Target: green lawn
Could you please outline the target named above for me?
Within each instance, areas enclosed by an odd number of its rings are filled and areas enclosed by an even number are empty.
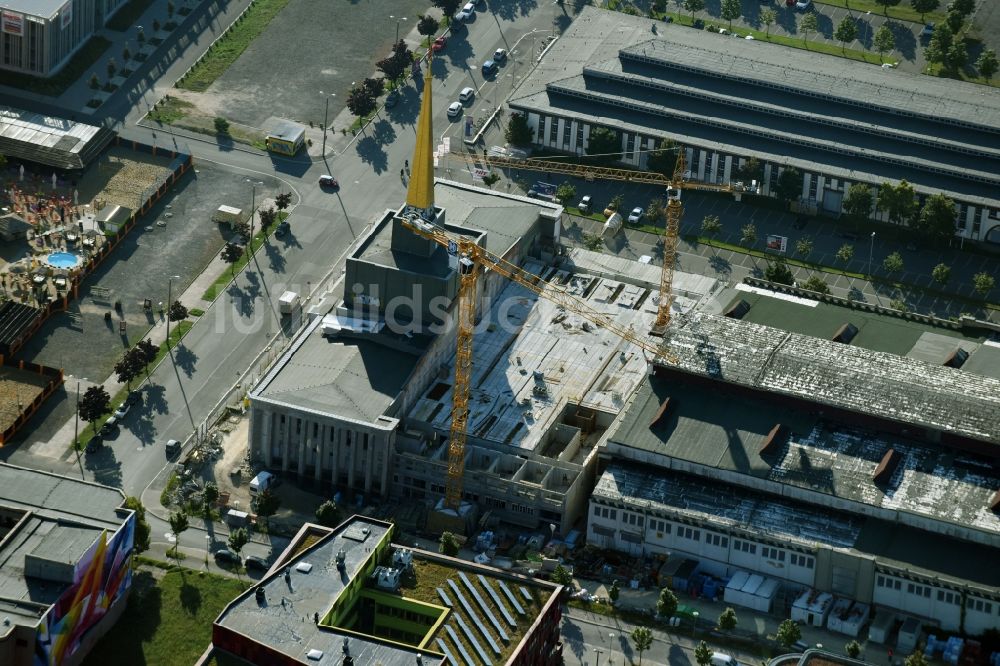
[[[71,85],[81,78],[101,56],[111,44],[106,38],[94,36],[79,51],[74,54],[67,65],[54,76],[47,78],[42,78],[20,73],[4,72],[3,79],[3,84],[13,87],[49,96],[59,96]],[[102,71],[98,75],[102,77],[107,73]]]
[[[188,115],[189,111],[195,106],[191,103],[168,95],[155,106],[147,117],[154,121],[165,124],[172,124]]]
[[[131,0],[117,12],[107,24],[107,27],[115,31],[124,32],[129,30],[149,7],[152,4],[152,0]],[[166,19],[165,11],[162,19]]]
[[[904,0],[894,7],[889,7],[887,12],[885,7],[872,0],[816,0],[817,3],[849,9],[854,12],[861,14],[868,12],[883,16],[887,13],[889,17],[896,19],[921,23],[928,22],[941,23],[945,21],[945,13],[941,11],[929,12],[923,19],[918,12],[914,11],[908,0]],[[947,3],[941,2],[942,9]]]
[[[140,664],[160,666],[189,666],[196,661],[211,641],[212,623],[224,607],[245,589],[245,585],[237,580],[169,565],[149,566],[141,563],[135,570],[128,607],[116,624],[96,645],[84,662],[84,666],[134,666]]]
[[[248,262],[253,254],[264,244],[266,237],[271,235],[277,226],[287,218],[288,212],[280,211],[276,223],[266,231],[258,231],[250,244],[244,248],[244,252],[238,261],[220,275],[210,287],[202,295],[202,300],[210,302],[214,301],[218,294],[232,282],[235,276]],[[249,253],[246,247],[250,248]]]
[[[192,70],[177,83],[178,87],[202,93],[234,63],[255,38],[265,30],[271,19],[287,5],[290,0],[257,0],[243,15],[242,19],[231,27],[210,49]]]

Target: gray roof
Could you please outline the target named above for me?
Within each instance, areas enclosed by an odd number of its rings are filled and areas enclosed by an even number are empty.
[[[648,19],[586,8],[513,95],[510,105],[654,135],[669,135],[684,143],[740,154],[756,153],[768,160],[853,180],[908,179],[925,191],[946,191],[971,200],[996,201],[995,189],[1000,169],[997,128],[1000,123],[1000,93],[987,87],[886,70],[820,54],[798,51],[792,67],[786,47],[732,38],[673,25],[658,25],[656,34],[650,32]]]
[[[16,624],[34,626],[40,617],[62,594],[69,585],[25,576],[25,558],[29,555],[58,562],[75,563],[104,532],[115,533],[131,513],[120,508],[125,498],[121,490],[76,479],[0,463],[0,507],[11,513],[22,511],[28,515],[19,525],[15,534],[7,534],[0,544],[0,614],[13,617]]]
[[[806,545],[821,544],[836,548],[849,548],[873,556],[877,564],[900,570],[918,572],[931,577],[945,577],[995,590],[1000,584],[1000,570],[995,565],[1000,551],[985,545],[975,544],[874,518],[855,516],[814,507],[805,504],[670,471],[649,472],[649,468],[625,463],[611,463],[600,477],[593,492],[593,497],[635,508],[696,519],[785,544],[791,541]]]
[[[1000,444],[1000,380],[882,352],[868,350],[743,321],[698,312],[693,314],[673,330],[669,348],[679,357],[679,370],[771,393],[892,420],[907,426],[930,429],[993,444]]]
[[[343,639],[347,634],[330,627],[314,625],[313,614],[324,617],[349,584],[362,572],[372,556],[371,550],[389,536],[390,524],[356,517],[287,563],[291,582],[286,583],[282,569],[263,579],[258,586],[265,590],[266,602],[259,605],[253,589],[247,591],[223,610],[216,623],[303,663],[325,666],[340,663],[343,658]],[[350,653],[356,664],[414,664],[416,649],[377,641],[358,633],[350,633],[348,641]],[[336,563],[337,553],[342,550],[345,555],[345,575],[339,573]],[[314,648],[324,654],[319,660],[307,660],[306,653]],[[304,563],[312,567],[307,574],[295,568]],[[428,659],[425,655],[425,663],[441,663]]]
[[[83,168],[114,135],[102,127],[0,105],[0,147],[7,155],[64,168]]]
[[[1000,483],[1000,473],[991,470],[989,460],[936,447],[923,446],[822,420],[818,415],[786,404],[750,398],[729,398],[720,402],[716,388],[668,378],[649,377],[625,407],[618,427],[608,439],[626,447],[802,489],[811,492],[895,512],[903,511],[954,526],[964,532],[1000,535],[1000,517],[988,509],[991,498]],[[890,447],[903,457],[887,488],[873,482],[874,471]],[[764,459],[759,453],[760,444],[778,422],[791,431],[787,442]],[[665,399],[671,398],[666,417],[652,425]],[[759,486],[752,479],[746,485]]]
[[[321,413],[333,413],[344,418],[373,424],[392,404],[419,359],[418,355],[387,346],[382,341],[392,344],[403,342],[386,331],[363,339],[325,337],[322,333],[322,318],[316,318],[303,332],[274,368],[255,389],[255,396],[270,402]],[[424,339],[417,336],[413,339],[419,344]]]
[[[67,0],[5,0],[0,3],[0,8],[47,19],[52,18],[60,8],[67,4]]]

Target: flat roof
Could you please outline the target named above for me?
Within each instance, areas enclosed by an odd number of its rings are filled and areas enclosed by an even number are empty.
[[[0,9],[8,10],[46,19],[52,19],[62,7],[72,3],[68,0],[4,0],[4,2],[0,2]]]
[[[754,40],[742,40],[671,24],[656,24],[656,33],[649,32],[650,20],[586,7],[512,96],[511,106],[572,117],[640,132],[674,136],[678,141],[738,154],[755,151],[767,160],[855,180],[906,179],[931,192],[943,191],[994,202],[997,170],[989,165],[1000,162],[996,133],[1000,122],[1000,92],[980,86],[869,66],[827,55],[802,51],[790,68],[787,48]],[[802,115],[790,122],[788,113]]]
[[[27,576],[25,572],[25,558],[31,556],[74,565],[104,532],[115,534],[127,518],[128,511],[121,508],[125,497],[119,489],[41,471],[0,463],[0,508],[9,513],[25,512],[17,527],[4,530],[0,538],[0,613],[14,617],[19,625],[35,626],[41,616],[62,594],[69,585]]]
[[[848,548],[874,557],[876,563],[902,571],[909,570],[937,578],[944,576],[956,581],[996,589],[1000,584],[1000,570],[995,565],[998,549],[928,532],[878,519],[822,509],[802,503],[667,470],[649,471],[649,467],[616,462],[609,465],[598,480],[592,496],[613,503],[629,505],[638,510],[665,511],[723,527],[741,529],[749,534],[783,543],[791,542],[806,546],[824,545],[835,548]]]
[[[254,397],[275,404],[281,404],[318,413],[334,413],[343,418],[368,423],[375,423],[393,403],[426,347],[427,339],[419,335],[409,339],[394,335],[387,330],[365,337],[323,336],[323,318],[316,318],[299,335],[295,342],[254,390]],[[403,344],[411,347],[412,351],[404,351]]]
[[[902,511],[1000,537],[1000,517],[988,508],[993,494],[1000,485],[1000,475],[985,458],[937,447],[925,446],[833,422],[780,403],[721,393],[707,385],[650,375],[626,405],[616,430],[608,438],[619,445],[773,482],[892,511]],[[887,487],[873,483],[874,471],[890,448],[903,456]],[[762,459],[758,450],[772,428],[780,422],[790,430],[788,441]],[[666,415],[654,423],[665,399],[671,400]]]
[[[114,134],[102,127],[0,105],[0,147],[7,155],[64,168],[82,168]]]

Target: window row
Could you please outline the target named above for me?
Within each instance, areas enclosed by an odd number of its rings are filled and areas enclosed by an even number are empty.
[[[600,506],[595,505],[594,510],[594,516],[611,520],[617,520],[617,510],[606,507]]]
[[[790,559],[792,565],[810,569],[814,569],[814,558],[809,556],[792,553]]]
[[[766,546],[762,547],[762,557],[780,562],[785,562],[785,551],[780,549]]]

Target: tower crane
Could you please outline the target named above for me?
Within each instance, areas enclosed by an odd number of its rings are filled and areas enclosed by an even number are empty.
[[[462,496],[470,385],[472,370],[472,348],[476,311],[476,286],[480,266],[485,267],[526,288],[540,297],[555,303],[567,312],[575,314],[595,325],[613,333],[666,363],[677,364],[677,358],[663,346],[637,335],[633,329],[623,326],[607,315],[594,309],[584,300],[570,293],[561,286],[548,282],[476,244],[472,239],[453,234],[417,215],[403,217],[403,226],[412,232],[444,247],[459,259],[458,317],[456,335],[456,354],[452,420],[450,429],[445,506],[454,509],[459,509]]]

